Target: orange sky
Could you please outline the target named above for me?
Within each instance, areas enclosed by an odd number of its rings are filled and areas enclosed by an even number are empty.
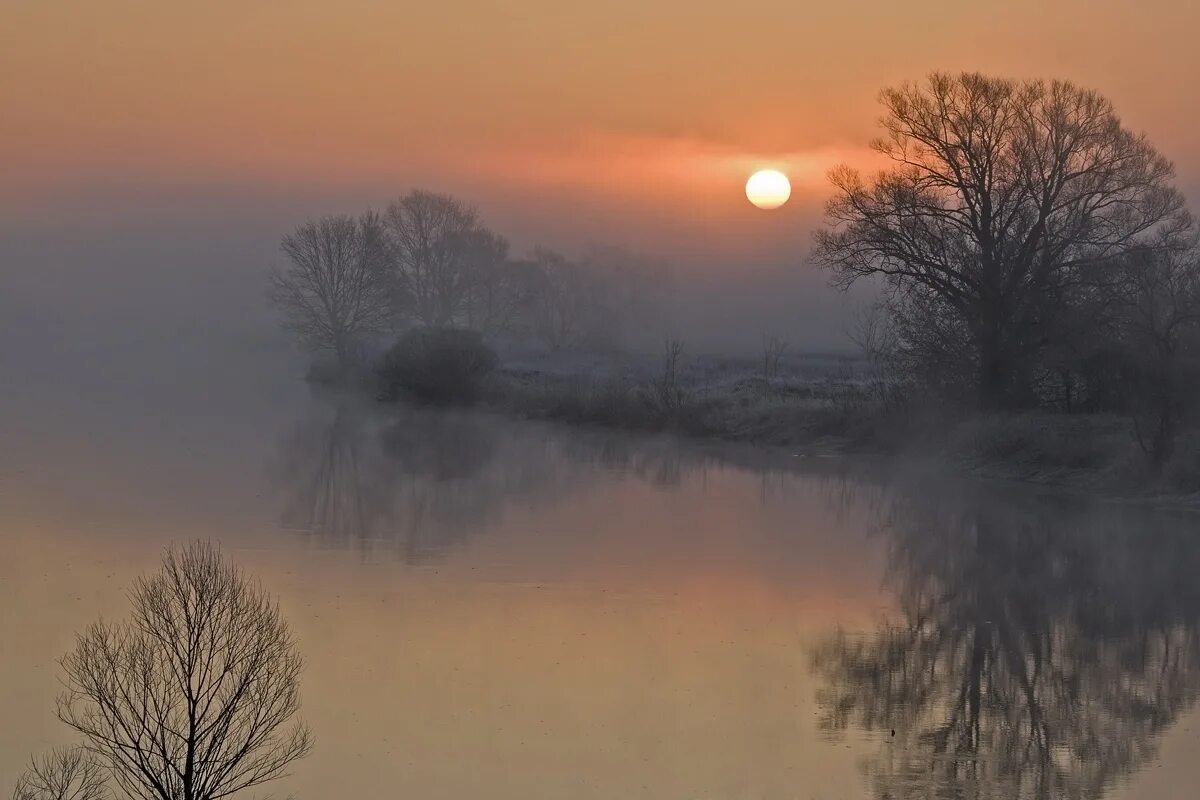
[[[1200,74],[1200,10],[1189,0],[964,3],[941,0],[805,2],[794,0],[613,0],[586,4],[561,0],[340,0],[283,0],[262,2],[127,0],[0,0],[0,140],[1,213],[14,213],[37,198],[49,202],[92,185],[151,184],[170,187],[240,184],[314,187],[376,203],[415,184],[458,191],[517,228],[561,225],[582,237],[599,235],[563,209],[590,211],[597,227],[627,226],[632,238],[681,237],[722,223],[724,235],[783,236],[744,203],[740,184],[759,164],[785,167],[798,181],[796,200],[782,214],[809,221],[825,192],[823,173],[833,162],[860,159],[874,130],[877,89],[939,69],[1072,78],[1108,93],[1132,127],[1145,131],[1177,163],[1184,188],[1200,187],[1200,113],[1194,81]]]

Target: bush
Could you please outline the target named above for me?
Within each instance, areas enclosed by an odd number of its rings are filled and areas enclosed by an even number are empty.
[[[485,380],[496,367],[497,359],[495,352],[484,343],[479,332],[457,329],[416,328],[406,332],[383,357],[377,371],[382,399],[395,400],[407,397],[420,402],[442,405],[475,402]]]

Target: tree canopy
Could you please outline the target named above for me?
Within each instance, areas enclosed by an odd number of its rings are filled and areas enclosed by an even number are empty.
[[[835,283],[843,287],[867,276],[881,276],[897,311],[924,314],[923,330],[941,327],[945,337],[964,337],[968,343],[974,384],[983,405],[1018,402],[1025,387],[1024,368],[1052,336],[1061,309],[1105,280],[1104,266],[1134,248],[1175,247],[1192,225],[1179,192],[1172,186],[1173,166],[1146,138],[1125,128],[1107,98],[1065,81],[1015,81],[968,73],[959,75],[933,74],[926,82],[887,89],[881,93],[883,134],[872,147],[892,165],[869,179],[849,167],[836,168],[831,177],[837,192],[827,205],[828,226],[817,234],[816,257],[832,270]]]

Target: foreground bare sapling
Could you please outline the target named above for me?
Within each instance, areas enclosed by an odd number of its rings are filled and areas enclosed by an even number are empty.
[[[58,717],[83,736],[85,748],[105,767],[124,794],[142,800],[216,800],[284,776],[291,764],[308,753],[312,742],[307,728],[295,718],[300,705],[299,684],[302,662],[275,600],[208,543],[194,543],[166,551],[160,573],[138,580],[131,591],[132,617],[124,623],[96,622],[78,637],[74,650],[62,659],[66,690],[59,699]]]
[[[107,800],[110,796],[106,783],[104,771],[88,751],[75,747],[54,750],[42,757],[32,759],[28,770],[18,779],[13,792],[13,800]]]

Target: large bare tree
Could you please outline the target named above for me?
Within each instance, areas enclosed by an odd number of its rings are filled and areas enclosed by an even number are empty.
[[[1108,99],[1064,81],[1012,81],[972,73],[957,75],[934,74],[923,84],[908,84],[881,92],[884,135],[872,145],[892,166],[869,180],[845,166],[830,175],[837,192],[827,206],[828,227],[817,234],[816,258],[833,270],[835,282],[844,287],[865,276],[882,276],[895,298],[915,293],[923,310],[936,312],[947,331],[963,331],[969,340],[979,401],[988,406],[1010,402],[1020,395],[1020,364],[1040,348],[1059,305],[1097,280],[1095,267],[1135,246],[1154,247],[1189,224],[1180,194],[1172,187],[1173,167],[1144,137],[1125,129]]]
[[[395,274],[404,311],[421,324],[439,327],[453,325],[466,310],[475,276],[471,257],[479,254],[479,233],[481,229],[476,210],[450,195],[415,190],[391,203],[385,217],[389,237],[392,268]]]
[[[635,257],[619,249],[593,247],[580,258],[570,258],[544,248],[535,249],[530,260],[535,281],[528,305],[532,331],[548,346],[555,350],[582,347],[606,348],[617,343],[631,317],[645,310],[657,292],[648,268]]]
[[[543,343],[555,350],[567,348],[580,344],[586,327],[589,305],[597,299],[584,270],[579,263],[551,250],[539,248],[533,252],[532,260],[538,272],[538,287],[534,309],[534,330]]]
[[[287,265],[270,272],[271,300],[283,312],[286,325],[299,335],[304,344],[314,350],[331,350],[343,367],[357,359],[363,338],[388,329],[392,325],[393,292],[387,271],[383,226],[378,215],[369,212],[356,219],[348,216],[330,216],[302,225],[282,240],[281,247],[288,259]]]
[[[140,800],[217,800],[283,776],[291,764],[310,750],[310,735],[302,723],[292,721],[300,705],[298,681],[303,663],[275,601],[208,543],[195,543],[166,551],[160,573],[137,581],[131,592],[133,619],[119,625],[98,621],[78,636],[74,650],[62,659],[66,688],[59,700],[58,716],[84,737],[85,747],[104,763],[123,792]]]
[[[19,778],[14,788],[12,800],[106,800],[111,796],[106,783],[104,771],[84,748],[75,747],[57,749],[44,756],[33,758],[26,773]]]
[[[476,330],[489,331],[508,329],[520,307],[522,294],[517,272],[511,268],[512,263],[509,259],[509,242],[502,236],[483,227],[467,235],[465,253],[465,266],[469,274],[469,283],[465,307],[466,326]]]

